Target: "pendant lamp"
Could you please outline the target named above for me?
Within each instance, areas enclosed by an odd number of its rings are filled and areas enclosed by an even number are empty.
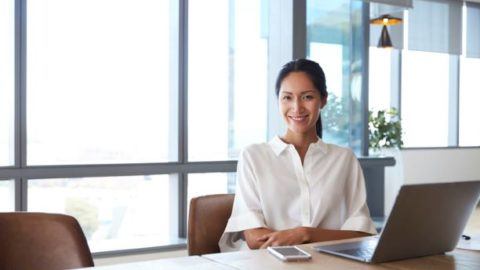
[[[391,25],[395,25],[401,23],[403,19],[399,18],[393,17],[388,14],[384,15],[379,16],[381,17],[375,18],[370,20],[370,23],[376,25],[382,25],[382,29],[379,41],[377,47],[382,48],[389,48],[393,47],[390,36],[388,32],[387,26]]]

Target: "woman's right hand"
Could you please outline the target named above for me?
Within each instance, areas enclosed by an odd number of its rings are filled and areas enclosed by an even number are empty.
[[[260,239],[265,235],[269,234],[276,231],[271,229],[263,227],[259,228],[257,228],[245,230],[244,229],[243,234],[249,248],[252,249],[259,249],[265,242],[265,240],[262,241],[258,239]]]

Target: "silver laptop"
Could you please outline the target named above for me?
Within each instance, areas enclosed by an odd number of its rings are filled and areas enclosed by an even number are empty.
[[[314,247],[318,251],[367,262],[376,263],[444,253],[454,249],[475,206],[480,196],[480,181],[471,181],[467,182],[445,183],[410,185],[403,185],[398,194],[394,206],[380,235],[365,240],[347,243]]]

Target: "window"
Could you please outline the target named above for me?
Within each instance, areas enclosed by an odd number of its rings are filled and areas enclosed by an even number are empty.
[[[189,174],[188,187],[188,202],[191,198],[201,196],[212,194],[229,193],[234,193],[235,189],[235,181],[236,173],[198,173],[194,174]]]
[[[171,30],[176,28],[170,12],[170,2],[149,0],[132,1],[97,0],[49,1],[28,1],[27,50],[27,155],[29,165],[137,163],[176,161],[177,140],[176,127],[176,89],[171,79],[176,71],[170,68],[170,60],[176,58],[170,47]]]
[[[0,8],[0,145],[0,210],[42,211],[66,213],[77,217],[86,233],[92,252],[104,254],[133,249],[142,251],[172,247],[185,242],[188,200],[194,196],[234,192],[236,163],[240,149],[248,144],[266,141],[271,108],[272,84],[273,57],[268,50],[270,32],[285,33],[284,25],[269,25],[269,21],[283,21],[284,5],[266,0],[208,0],[204,1],[172,0],[69,0],[39,0],[33,1],[3,1]],[[330,91],[341,109],[337,114],[324,112],[324,119],[341,117],[341,121],[327,121],[325,135],[330,141],[350,146],[358,152],[361,142],[362,127],[361,116],[361,59],[356,42],[360,43],[362,2],[346,0],[339,5],[325,1],[320,4],[310,3],[325,16],[334,11],[343,17],[333,28],[315,22],[325,22],[324,17],[313,17],[311,27],[319,34],[325,29],[336,35],[333,40],[318,38],[310,31],[309,41],[299,46],[303,52],[307,43],[313,57],[325,58]],[[297,11],[296,19],[305,20],[305,13]],[[355,29],[344,34],[345,23]],[[15,13],[14,3],[21,7]],[[281,60],[287,52],[281,51]]]
[[[15,57],[14,48],[14,1],[0,1],[0,8],[0,64],[0,166],[11,166],[14,162],[14,79]]]
[[[188,179],[188,207],[189,207],[191,199],[195,197],[214,194],[218,194],[235,193],[236,173],[197,173],[195,174],[189,174]]]
[[[480,94],[478,90],[478,85],[480,85],[480,79],[477,72],[480,70],[480,59],[476,58],[461,58],[460,77],[459,110],[460,108],[459,117],[459,146],[480,146],[480,126],[478,123],[478,117],[480,114],[480,108],[478,103],[480,99]]]
[[[392,55],[393,51],[391,50],[380,48],[370,47],[369,50],[369,110],[374,111],[389,109],[391,106],[391,85],[392,75],[391,77],[392,69],[391,67],[392,63]]]
[[[361,70],[362,62],[361,53],[363,46],[363,37],[360,33],[362,28],[361,16],[362,10],[362,3],[358,1],[345,0],[339,1],[319,1],[309,0],[307,4],[307,56],[321,65],[326,77],[327,90],[329,93],[327,105],[322,109],[323,139],[328,142],[350,147],[358,154],[360,154],[363,129],[361,102],[362,96],[362,85]]]
[[[0,178],[0,212],[5,212],[14,211],[15,209],[14,200],[15,202],[14,185],[14,181],[12,180],[1,180]]]
[[[443,147],[448,146],[449,112],[449,55],[447,54],[412,51],[404,51],[403,55],[402,70],[402,91],[401,95],[402,103],[401,114],[404,137],[404,143],[405,147]]]
[[[204,1],[189,1],[189,42],[188,55],[189,59],[188,74],[188,118],[188,134],[189,150],[188,159],[192,161],[237,159],[240,148],[252,142],[261,142],[266,140],[267,114],[267,70],[268,30],[266,9],[267,1],[261,0],[227,1],[221,0],[208,0]]]
[[[123,249],[159,246],[172,243],[172,237],[178,228],[172,228],[171,211],[176,208],[171,206],[177,200],[175,194],[170,193],[170,182],[175,182],[176,176],[160,175],[109,177],[96,178],[44,179],[28,180],[28,211],[63,213],[76,217],[82,227],[93,253],[94,252]]]

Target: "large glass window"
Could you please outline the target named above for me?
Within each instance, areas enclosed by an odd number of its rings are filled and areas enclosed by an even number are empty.
[[[15,79],[14,72],[15,65],[14,58],[14,5],[15,1],[11,0],[7,1],[0,1],[0,71],[0,166],[6,166],[13,165],[14,161],[14,77]]]
[[[90,178],[50,179],[28,180],[28,211],[37,211],[69,214],[77,218],[87,238],[92,252],[149,247],[170,244],[175,240],[171,237],[177,232],[177,228],[171,228],[170,211],[176,208],[171,204],[176,201],[176,195],[170,192],[170,178],[177,176],[159,175],[150,175],[146,176],[134,176]]]
[[[234,193],[235,189],[235,181],[236,173],[198,173],[194,174],[189,174],[188,179],[188,202],[191,198],[205,195],[214,194]]]
[[[327,105],[322,111],[323,133],[323,139],[328,142],[350,147],[356,152],[360,154],[362,133],[361,88],[362,83],[361,74],[361,53],[363,46],[362,35],[359,35],[361,28],[361,21],[362,3],[358,1],[345,0],[337,1],[320,1],[308,0],[307,5],[307,56],[321,65],[326,75],[327,90],[329,93]]]
[[[403,139],[405,147],[443,147],[448,146],[449,110],[449,80],[450,76],[449,69],[449,54],[414,51],[404,51],[403,55],[402,70],[401,110],[402,126],[404,137]]]
[[[170,13],[170,1],[141,0],[118,1],[114,0],[40,0],[28,2],[27,17],[27,164],[33,165],[166,162],[176,160],[177,138],[176,129],[176,90],[171,79],[176,70],[170,68],[170,59],[176,57],[171,48],[171,30],[177,23]]]
[[[385,110],[391,108],[391,93],[392,67],[392,50],[380,48],[370,47],[369,51],[369,109],[372,111]]]
[[[188,188],[187,193],[188,209],[187,214],[189,210],[190,202],[191,198],[202,196],[214,194],[218,194],[235,193],[235,181],[236,173],[196,173],[194,174],[188,174]]]
[[[188,159],[192,161],[236,159],[241,148],[247,144],[266,141],[267,130],[267,51],[268,47],[267,0],[206,0],[204,1],[189,1],[188,95],[188,136],[189,150]]]
[[[15,198],[15,188],[14,181],[12,180],[1,180],[0,178],[0,212],[7,212],[14,211],[15,209],[15,204],[14,206]]]
[[[478,118],[480,114],[480,108],[479,103],[480,97],[480,93],[479,89],[480,81],[479,73],[480,69],[480,59],[476,58],[461,58],[460,75],[459,111],[459,146],[480,146],[480,126]]]

